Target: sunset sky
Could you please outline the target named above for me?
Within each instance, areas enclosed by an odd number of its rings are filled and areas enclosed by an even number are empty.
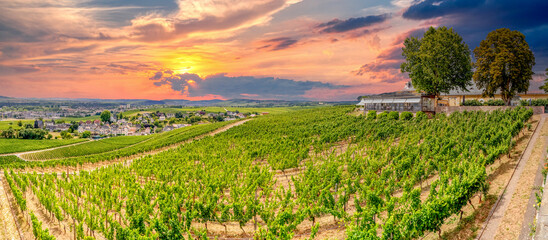
[[[241,98],[298,100],[354,100],[361,95],[400,90],[408,79],[400,70],[402,41],[409,36],[421,36],[428,26],[452,26],[472,49],[492,30],[504,27],[523,32],[536,58],[535,75],[532,89],[538,89],[548,65],[548,0],[421,0],[221,0],[127,0],[121,1],[97,0],[1,0],[0,7],[0,95],[14,97],[60,98],[147,99],[187,99],[192,100]]]

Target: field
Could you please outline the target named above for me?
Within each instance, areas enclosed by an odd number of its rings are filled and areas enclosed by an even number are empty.
[[[0,154],[13,153],[31,151],[45,149],[67,145],[76,143],[88,140],[84,139],[54,139],[46,140],[48,139],[40,140],[18,139],[0,139]]]
[[[196,125],[182,128],[158,134],[154,134],[144,140],[139,137],[135,138],[131,137],[122,137],[119,139],[125,139],[124,144],[133,142],[133,145],[129,144],[121,148],[106,147],[98,142],[91,145],[91,154],[80,151],[79,145],[69,148],[70,151],[60,150],[52,152],[44,157],[48,159],[51,157],[56,158],[57,156],[61,157],[70,155],[74,156],[60,159],[53,159],[41,161],[37,161],[15,162],[11,164],[0,165],[1,167],[24,168],[62,166],[75,166],[87,163],[95,163],[129,157],[134,155],[156,150],[176,144],[207,133],[224,126],[235,123],[232,121],[208,124]],[[112,138],[111,140],[107,140],[107,142],[115,142],[119,138]],[[39,155],[35,157],[39,159],[43,156]],[[139,140],[139,142],[134,142],[134,140]]]
[[[124,115],[131,116],[135,115],[138,113],[149,113],[158,111],[165,113],[188,112],[186,111],[192,112],[204,110],[207,112],[217,113],[219,112],[224,113],[226,110],[231,111],[238,111],[244,113],[248,113],[246,112],[252,113],[256,112],[258,113],[267,112],[270,114],[284,113],[289,112],[301,110],[305,109],[314,108],[314,107],[294,107],[284,107],[262,108],[244,107],[240,108],[236,107],[195,107],[173,108],[163,108],[147,109],[143,111],[137,110],[132,110],[124,112]]]
[[[409,120],[396,119],[393,115],[379,115],[380,119],[368,119],[347,114],[353,107],[331,107],[312,109],[257,118],[212,137],[206,137],[154,155],[146,155],[128,164],[118,164],[69,175],[64,173],[40,174],[5,171],[5,177],[20,209],[32,219],[33,228],[37,234],[67,239],[75,235],[80,239],[90,235],[98,239],[178,239],[215,237],[228,238],[287,239],[306,237],[364,239],[414,239],[439,230],[445,219],[458,214],[473,196],[481,195],[489,189],[486,180],[486,165],[493,163],[499,156],[508,153],[532,112],[523,108],[505,111],[453,113],[449,116],[438,115],[432,120],[420,114]]]
[[[20,157],[30,160],[44,160],[57,159],[95,154],[107,152],[126,147],[146,140],[152,137],[154,135],[149,135],[147,136],[125,136],[108,138],[104,139],[66,147],[54,149],[49,151],[44,151],[33,153],[25,154]]]
[[[34,121],[32,120],[21,120],[22,124],[22,126],[21,127],[19,126],[18,125],[19,120],[4,120],[0,121],[0,131],[9,129],[11,127],[14,129],[20,129],[20,128],[24,127],[25,124],[34,124]]]

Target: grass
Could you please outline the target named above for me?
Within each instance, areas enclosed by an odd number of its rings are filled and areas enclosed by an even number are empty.
[[[6,130],[10,128],[8,127],[12,127],[14,129],[18,129],[23,128],[25,124],[34,124],[34,120],[21,120],[22,126],[18,126],[18,123],[20,120],[4,120],[0,121],[0,130]]]
[[[91,115],[93,116],[83,117],[70,117],[58,119],[58,120],[62,120],[68,123],[72,121],[78,122],[81,121],[93,120],[100,119],[100,115]],[[57,122],[57,119],[56,120]]]
[[[102,153],[111,151],[129,146],[146,140],[152,137],[154,135],[149,135],[147,136],[123,136],[104,139],[96,141],[92,141],[85,143],[77,145],[60,148],[41,152],[26,154],[22,156],[24,159],[35,160],[42,160],[59,159],[63,158],[89,155]]]
[[[86,141],[85,139],[71,139],[65,140],[61,139],[41,140],[16,139],[0,139],[0,154],[13,153],[31,151],[35,150],[39,150],[56,147]]]

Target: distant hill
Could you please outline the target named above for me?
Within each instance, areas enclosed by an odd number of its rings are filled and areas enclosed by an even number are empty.
[[[76,105],[113,107],[115,106],[128,104],[135,105],[157,105],[180,106],[211,106],[234,107],[276,107],[299,106],[339,105],[344,104],[354,104],[354,101],[328,102],[300,100],[269,100],[241,99],[219,100],[220,99],[194,101],[190,100],[178,99],[148,100],[150,99],[99,99],[81,98],[77,99],[67,98],[15,98],[0,96],[0,106],[13,106],[36,105],[64,105],[71,106]]]

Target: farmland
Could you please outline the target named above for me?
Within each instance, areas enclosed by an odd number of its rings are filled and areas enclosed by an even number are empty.
[[[101,143],[91,142],[87,145],[82,144],[83,146],[77,145],[57,150],[45,151],[44,154],[30,154],[29,157],[43,160],[45,161],[27,161],[23,162],[19,161],[4,164],[0,166],[4,167],[21,168],[64,166],[76,166],[88,163],[95,163],[129,157],[147,152],[156,150],[186,141],[192,138],[205,134],[214,130],[233,123],[234,122],[220,122],[211,124],[197,125],[182,128],[167,132],[152,135],[149,137],[125,137],[113,138],[105,141],[115,146],[107,146]],[[120,139],[124,141],[116,143]],[[85,152],[86,149],[91,152]]]
[[[306,110],[257,118],[218,134],[152,155],[145,155],[129,164],[118,164],[76,174],[36,174],[5,170],[5,176],[21,212],[30,218],[36,233],[61,238],[93,236],[98,239],[176,239],[206,237],[289,239],[301,236],[314,237],[318,232],[335,227],[344,229],[345,237],[351,239],[414,239],[439,230],[445,219],[460,212],[473,196],[487,192],[486,167],[515,146],[515,139],[533,113],[523,107],[508,111],[454,113],[448,116],[441,114],[432,119],[420,114],[408,120],[400,119],[393,114],[382,114],[376,119],[348,115],[352,107],[332,107]],[[210,124],[209,129],[199,126],[157,139],[144,140],[138,149],[153,149],[172,138],[188,139],[221,126]],[[127,152],[74,158],[72,162],[101,161],[138,152],[127,147]],[[65,161],[45,161],[51,164],[69,164]]]
[[[88,141],[85,139],[48,139],[40,140],[18,139],[2,139],[0,142],[0,154],[14,153],[45,149],[67,145],[85,141]]]
[[[166,113],[187,112],[194,112],[203,110],[207,112],[217,113],[218,112],[224,113],[226,111],[238,111],[244,113],[248,113],[246,112],[252,113],[256,112],[258,113],[267,112],[271,114],[284,113],[306,109],[313,108],[315,107],[302,107],[298,106],[292,107],[279,107],[267,108],[245,107],[214,107],[210,106],[208,107],[194,107],[172,108],[162,108],[144,109],[143,111],[139,110],[132,110],[124,112],[124,115],[131,116],[135,115],[138,113],[148,113],[157,111]]]
[[[152,135],[147,135],[143,136],[125,136],[109,138],[96,141],[91,141],[84,144],[79,144],[77,145],[54,149],[49,151],[44,151],[26,154],[22,155],[23,158],[31,160],[43,160],[58,159],[70,157],[74,157],[102,153],[111,151],[129,146],[143,141],[148,139],[152,137]]]

